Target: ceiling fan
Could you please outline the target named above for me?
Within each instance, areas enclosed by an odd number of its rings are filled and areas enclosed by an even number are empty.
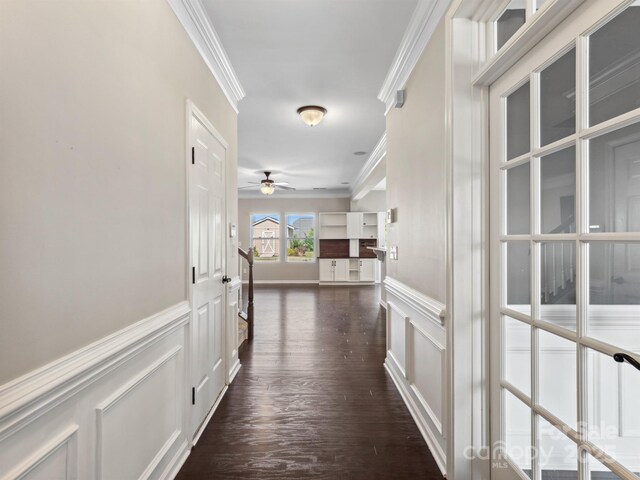
[[[268,171],[264,172],[266,178],[261,180],[260,182],[248,182],[253,185],[238,188],[239,190],[259,187],[261,192],[266,195],[272,195],[276,188],[286,190],[297,190],[293,187],[290,187],[288,182],[274,182],[270,177],[272,172]]]

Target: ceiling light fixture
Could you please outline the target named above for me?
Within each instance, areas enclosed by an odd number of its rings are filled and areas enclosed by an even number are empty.
[[[311,127],[318,125],[322,120],[327,111],[326,109],[320,106],[309,105],[298,108],[297,112],[305,124]]]

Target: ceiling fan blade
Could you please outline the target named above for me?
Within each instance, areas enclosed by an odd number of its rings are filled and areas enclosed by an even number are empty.
[[[285,190],[296,190],[296,188],[287,186],[279,185],[277,185],[277,188]]]
[[[253,185],[250,186],[248,186],[238,187],[238,190],[247,189],[252,189],[250,188],[254,189],[257,187]]]
[[[288,186],[289,184],[289,182],[275,182],[274,185],[279,186]]]
[[[246,183],[257,185],[260,185],[261,183],[262,182],[258,182],[251,181],[249,182]]]

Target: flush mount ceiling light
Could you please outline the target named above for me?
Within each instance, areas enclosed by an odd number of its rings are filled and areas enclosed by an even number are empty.
[[[305,124],[312,127],[318,125],[322,120],[327,111],[324,107],[318,106],[309,105],[298,108],[297,112],[300,116]]]

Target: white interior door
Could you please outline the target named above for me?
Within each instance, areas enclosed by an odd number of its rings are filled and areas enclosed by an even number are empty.
[[[491,335],[492,349],[491,425],[493,450],[492,479],[640,479],[640,372],[629,363],[621,364],[613,360],[616,352],[640,361],[640,223],[638,215],[640,178],[640,1],[587,1],[490,87],[491,295]]]
[[[190,140],[192,148],[192,158],[189,166],[190,188],[190,229],[192,280],[191,297],[193,313],[192,322],[192,379],[193,383],[192,400],[193,407],[192,428],[195,436],[225,386],[225,300],[223,279],[225,275],[225,185],[226,148],[213,128],[200,113],[193,109],[190,120]]]

